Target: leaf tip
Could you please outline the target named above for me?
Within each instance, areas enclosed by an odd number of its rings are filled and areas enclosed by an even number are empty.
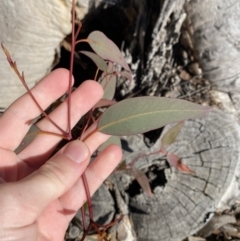
[[[182,160],[176,155],[172,153],[167,153],[167,160],[170,165],[174,167],[179,171],[185,172],[185,173],[189,174],[196,175],[195,171],[194,171],[187,166],[188,165],[183,164]]]

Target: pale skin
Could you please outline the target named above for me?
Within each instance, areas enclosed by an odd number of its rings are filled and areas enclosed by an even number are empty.
[[[85,190],[80,176],[85,172],[91,194],[91,196],[120,162],[122,154],[121,150],[118,146],[112,145],[108,147],[89,165],[90,155],[110,136],[97,132],[88,137],[84,142],[76,140],[67,144],[56,154],[50,158],[52,152],[61,138],[57,136],[42,134],[37,136],[34,141],[17,155],[13,152],[28,131],[29,125],[25,123],[35,118],[41,113],[28,94],[25,94],[12,104],[0,118],[0,236],[0,240],[35,241],[63,241],[65,232],[71,219],[86,200]],[[69,74],[68,70],[58,69],[43,79],[31,91],[44,109],[67,91]],[[86,81],[72,94],[71,125],[74,126],[80,118],[100,100],[103,94],[102,88],[96,81]],[[63,129],[67,129],[66,103],[63,103],[49,115]],[[60,133],[48,120],[44,119],[38,123],[39,129]]]

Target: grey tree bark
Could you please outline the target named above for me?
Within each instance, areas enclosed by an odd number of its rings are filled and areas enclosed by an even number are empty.
[[[239,68],[240,58],[240,25],[239,21],[240,15],[240,4],[238,0],[221,1],[201,0],[192,0],[186,5],[187,13],[192,25],[191,28],[194,47],[202,68],[205,77],[209,79],[215,88],[222,91],[240,92],[240,72]]]
[[[166,151],[173,153],[180,157],[183,163],[197,173],[194,175],[182,172],[166,165],[166,158],[160,154],[151,155],[146,158],[141,158],[135,163],[136,167],[147,173],[154,194],[153,198],[148,197],[135,182],[133,176],[128,174],[116,173],[111,179],[115,186],[119,189],[124,200],[129,209],[128,214],[131,218],[133,223],[133,228],[136,232],[137,240],[162,241],[180,241],[190,235],[194,234],[204,226],[213,215],[215,211],[223,210],[231,207],[239,197],[240,191],[238,180],[240,173],[240,152],[239,148],[240,134],[240,130],[237,118],[233,115],[218,110],[214,110],[204,118],[194,119],[185,121],[184,125],[176,140]],[[138,137],[130,137],[128,140],[129,146],[134,152],[125,157],[127,162],[131,162],[136,157],[148,153],[153,153],[160,149],[161,138],[149,149],[144,143],[143,139],[140,134]],[[173,126],[166,126],[161,136]]]
[[[209,92],[213,99],[219,102],[232,102],[232,106],[227,105],[229,110],[234,109],[233,112],[239,115],[240,111],[240,73],[239,69],[240,55],[240,24],[239,20],[240,14],[240,4],[238,0],[223,1],[192,0],[186,5],[186,9],[190,23],[189,29],[191,34],[195,53],[200,63],[205,78],[206,78],[211,82],[213,91]]]

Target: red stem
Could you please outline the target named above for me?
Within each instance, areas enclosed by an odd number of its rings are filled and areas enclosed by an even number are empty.
[[[87,230],[86,225],[85,219],[85,215],[84,204],[81,208],[81,214],[82,220],[83,230],[86,231]]]
[[[78,35],[80,32],[82,25],[80,21],[78,21],[78,28],[75,34],[75,42],[77,39]]]
[[[17,67],[16,62],[13,61],[8,51],[1,42],[1,46],[4,52],[11,67],[14,71],[21,81],[23,85],[34,102],[42,113],[57,129],[62,132],[64,138],[69,139],[68,133],[65,131],[52,120],[46,113],[39,104],[36,99],[33,95],[31,91],[27,85],[25,79],[23,71],[21,75]]]
[[[86,231],[85,230],[81,239],[81,241],[85,241],[83,240],[85,239],[87,235],[90,231],[92,227],[92,223],[90,221],[90,223],[87,230]]]
[[[77,42],[77,35],[79,34],[81,27],[80,23],[77,30],[75,34],[75,0],[73,0],[72,3],[72,34],[71,47],[70,68],[69,76],[68,97],[68,128],[69,138],[72,138],[71,133],[71,95],[72,77],[73,69],[74,53],[76,44],[82,42],[89,42],[91,41],[87,39],[79,40]],[[98,228],[98,224],[94,223],[93,218],[92,202],[89,188],[85,172],[82,174],[82,178],[86,194],[87,204],[88,202],[89,220],[89,224],[87,230],[86,228],[85,215],[85,211],[83,206],[81,210],[83,229],[84,231],[83,236],[81,240],[84,240],[86,236],[94,226],[95,230],[99,233],[99,236],[101,233]],[[92,112],[91,111],[89,115],[85,126],[82,131],[81,135],[79,139],[81,139],[85,131],[89,124],[90,120],[92,116]],[[114,224],[117,222],[115,221],[105,226],[107,227],[106,228],[110,227],[112,223]],[[95,78],[97,77],[98,70],[97,70]],[[119,220],[118,218],[117,221]]]
[[[67,112],[68,118],[68,124],[67,131],[69,134],[69,138],[72,138],[71,131],[71,93],[72,79],[73,69],[74,53],[76,41],[75,40],[75,33],[74,29],[75,23],[75,0],[73,0],[72,5],[72,31],[71,48],[70,65],[69,79],[68,94],[68,100],[67,98],[68,104],[68,108]]]
[[[93,220],[93,215],[92,204],[91,197],[88,184],[87,179],[85,173],[85,171],[82,175],[82,178],[85,189],[87,200],[88,204],[89,216],[90,220]]]
[[[85,125],[82,130],[81,133],[80,137],[77,139],[82,140],[82,137],[86,130],[89,125],[91,119],[92,113],[92,109],[89,113],[88,118],[87,116],[87,120],[85,124]]]

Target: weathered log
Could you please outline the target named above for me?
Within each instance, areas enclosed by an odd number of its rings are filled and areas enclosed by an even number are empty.
[[[117,174],[111,179],[121,192],[129,208],[129,214],[132,219],[134,229],[137,236],[137,240],[148,240],[179,241],[196,232],[206,224],[215,211],[231,207],[239,196],[240,192],[237,181],[240,174],[240,152],[239,148],[240,134],[240,127],[235,116],[218,110],[214,110],[207,117],[185,121],[184,125],[175,142],[166,150],[179,156],[184,164],[195,171],[196,175],[184,173],[166,165],[166,158],[162,155],[158,154],[150,155],[149,157],[139,158],[135,165],[146,173],[149,178],[154,196],[155,197],[151,198],[141,191],[140,187],[132,177],[126,174]],[[129,147],[135,152],[125,159],[129,161],[140,155],[159,150],[161,137],[149,151],[140,136],[136,138],[131,137],[129,140]],[[162,135],[172,126],[166,127]]]
[[[203,71],[203,76],[209,80],[212,85],[212,89],[217,90],[210,93],[210,94],[214,100],[217,96],[217,102],[223,102],[229,94],[232,103],[230,108],[238,115],[240,112],[240,76],[239,72],[240,52],[240,24],[239,20],[240,14],[240,4],[238,0],[222,1],[209,1],[205,0],[201,1],[197,0],[192,0],[186,6],[186,10],[188,14],[188,19],[190,23],[189,28],[192,38],[193,49]]]
[[[55,55],[59,53],[60,44],[67,34],[71,33],[71,0],[45,0],[39,1],[31,0],[27,1],[19,0],[2,0],[0,7],[0,29],[1,33],[0,40],[9,51],[13,58],[17,63],[20,72],[24,71],[26,81],[30,88],[31,87],[48,73],[51,69],[54,61]],[[20,81],[10,67],[2,50],[0,50],[0,107],[5,108],[21,95],[25,92],[25,90]],[[80,20],[88,10],[89,0],[84,1],[78,1],[78,13]]]
[[[220,1],[196,0],[192,0],[186,5],[187,13],[192,25],[190,28],[192,35],[194,49],[201,65],[205,77],[209,79],[213,85],[213,88],[223,91],[236,92],[240,93],[240,72],[239,68],[240,58],[240,24],[239,20],[240,16],[240,3],[238,0]]]
[[[236,181],[239,175],[240,155],[238,146],[240,141],[240,130],[237,118],[233,115],[215,110],[205,118],[186,121],[176,143],[170,146],[169,151],[173,152],[181,157],[183,162],[196,172],[195,176],[180,172],[168,167],[164,156],[158,155],[140,159],[135,165],[147,173],[154,193],[154,199],[147,197],[132,176],[127,173],[117,173],[109,179],[117,191],[121,193],[116,199],[120,210],[125,214],[131,217],[133,224],[132,230],[136,232],[137,240],[164,240],[179,241],[201,229],[209,220],[215,211],[231,207],[239,196],[239,187]],[[153,95],[158,95],[158,88],[161,83],[160,79],[168,78],[164,71],[171,65],[173,51],[172,46],[178,41],[181,27],[186,15],[183,7],[186,1],[178,0],[161,2],[161,9],[159,17],[153,32],[152,38],[141,84],[147,88],[146,94]],[[143,153],[155,152],[160,146],[160,140],[150,149],[144,143],[142,134],[135,137],[127,138],[129,148],[135,152],[128,157],[128,161]],[[187,12],[192,22],[197,24],[198,15],[204,15],[204,6],[199,8],[195,4],[203,5],[201,1],[190,1],[187,6]],[[193,43],[197,50],[202,49],[205,43],[199,37],[205,29],[200,29],[196,34],[197,42],[193,34]],[[220,61],[217,55],[212,55],[212,63],[218,63],[218,70],[224,69],[225,63]],[[223,82],[216,88],[226,85],[231,86],[223,90],[232,90],[231,83]],[[207,75],[211,82],[216,86],[212,75]],[[200,60],[204,73],[208,70]],[[219,32],[215,31],[216,36],[208,39],[218,38]],[[231,49],[225,53],[231,55]],[[213,1],[210,7],[214,8]],[[216,14],[221,14],[223,9]],[[236,66],[232,66],[234,71]]]

